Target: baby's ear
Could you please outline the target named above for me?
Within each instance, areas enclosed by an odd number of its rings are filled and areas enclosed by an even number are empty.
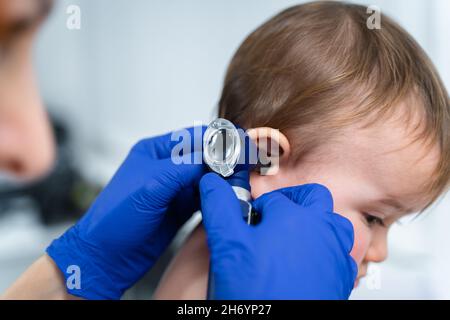
[[[286,136],[278,130],[268,127],[259,127],[250,129],[246,132],[249,136],[258,147],[258,158],[261,164],[260,169],[260,175],[274,175],[278,172],[280,164],[286,163],[290,155],[290,144]]]

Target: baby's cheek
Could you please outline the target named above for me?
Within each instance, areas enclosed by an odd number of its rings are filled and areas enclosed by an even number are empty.
[[[354,229],[354,243],[353,248],[351,252],[351,255],[355,261],[359,265],[363,261],[366,254],[368,250],[369,242],[369,233],[367,232],[367,228],[362,222],[356,221],[352,221]]]

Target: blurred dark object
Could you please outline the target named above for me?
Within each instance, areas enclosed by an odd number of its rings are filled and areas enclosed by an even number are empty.
[[[100,186],[93,185],[86,181],[75,166],[73,160],[69,134],[65,125],[60,121],[56,119],[52,119],[52,123],[57,144],[57,160],[51,173],[41,180],[30,184],[12,187],[8,189],[2,188],[0,191],[0,214],[13,208],[18,199],[25,198],[31,202],[38,212],[43,223],[48,224],[56,223],[73,220],[79,218],[86,210],[101,189]]]

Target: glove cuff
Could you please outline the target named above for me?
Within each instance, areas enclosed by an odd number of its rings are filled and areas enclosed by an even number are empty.
[[[92,300],[102,300],[106,299],[117,300],[122,296],[123,291],[117,288],[111,279],[102,269],[95,265],[94,260],[89,253],[89,249],[82,245],[81,241],[77,235],[76,227],[72,227],[60,237],[52,242],[45,251],[55,263],[64,277],[66,289],[69,294],[79,297]]]

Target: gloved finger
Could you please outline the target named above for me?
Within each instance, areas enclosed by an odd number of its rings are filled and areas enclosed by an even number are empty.
[[[178,197],[183,190],[197,187],[200,180],[206,171],[206,167],[202,164],[197,163],[202,159],[202,153],[200,152],[184,155],[184,163],[180,164],[173,163],[169,157],[169,159],[159,160],[154,170],[159,170],[159,173],[150,181],[148,181],[145,187],[146,193],[145,197],[147,205],[156,211],[164,212],[176,197]]]
[[[174,131],[166,134],[142,140],[137,143],[132,149],[133,152],[143,152],[147,154],[150,159],[165,159],[173,157],[181,157],[187,153],[196,152],[201,152],[203,144],[203,135],[206,130],[206,126],[197,126]]]
[[[253,201],[253,205],[256,210],[264,215],[264,211],[270,212],[276,207],[280,208],[290,201],[304,208],[310,208],[314,211],[318,211],[332,213],[333,211],[333,199],[331,193],[325,186],[318,184],[307,184],[303,185],[295,186],[280,189],[264,194],[255,200]]]
[[[264,194],[253,201],[252,205],[255,210],[263,216],[261,224],[272,224],[271,219],[278,219],[280,214],[289,214],[297,211],[301,209],[301,207],[296,205],[295,203],[278,190]]]
[[[333,221],[336,234],[343,248],[346,253],[350,253],[353,248],[354,242],[354,230],[353,225],[350,220],[336,213],[331,213],[330,217]]]
[[[353,258],[350,254],[353,248],[354,244],[354,230],[353,225],[350,220],[336,213],[331,213],[333,214],[326,216],[331,219],[334,229],[335,235],[341,247],[343,254],[347,257],[345,266],[348,268],[348,272],[343,272],[343,275],[346,275],[348,284],[349,292],[346,294],[349,296],[358,272],[358,268],[357,264]]]
[[[300,205],[312,209],[316,212],[325,212],[332,213],[334,208],[333,199],[332,195],[328,188],[323,185],[315,183],[311,183],[313,184],[308,184],[280,189],[279,191],[291,200]]]
[[[201,180],[199,186],[200,190],[201,206],[204,226],[207,234],[208,240],[227,238],[237,234],[242,231],[243,227],[246,227],[242,217],[242,213],[239,201],[228,182],[214,173],[207,173]]]

